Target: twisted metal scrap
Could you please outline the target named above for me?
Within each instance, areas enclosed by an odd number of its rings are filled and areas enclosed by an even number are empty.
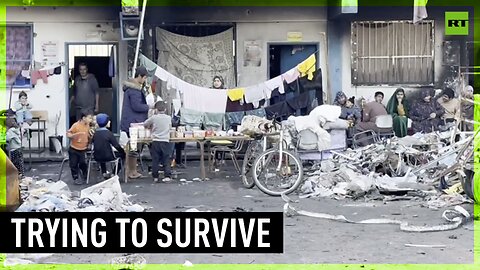
[[[445,224],[433,226],[416,226],[410,225],[405,221],[390,219],[370,219],[358,221],[349,220],[344,215],[333,215],[322,213],[318,213],[301,210],[297,210],[288,203],[293,202],[297,202],[290,199],[286,195],[282,194],[282,198],[286,202],[284,206],[284,214],[288,217],[300,215],[311,217],[331,220],[355,224],[392,224],[399,225],[401,231],[408,232],[432,232],[453,230],[459,228],[464,223],[471,219],[471,215],[466,210],[460,206],[456,206],[454,210],[447,210],[441,215],[450,224]],[[450,215],[455,215],[454,218],[447,217]]]

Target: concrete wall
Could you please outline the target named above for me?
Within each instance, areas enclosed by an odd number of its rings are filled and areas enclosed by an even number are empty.
[[[41,41],[56,41],[59,43],[58,52],[58,58],[59,62],[65,62],[69,60],[66,57],[65,44],[69,42],[90,42],[111,41],[115,42],[119,41],[120,37],[119,31],[113,27],[114,23],[118,21],[118,12],[116,8],[61,8],[43,7],[21,8],[9,7],[7,10],[7,23],[33,23],[34,39],[34,60],[39,61],[41,56]],[[48,77],[48,83],[44,84],[40,79],[34,89],[17,89],[13,94],[14,101],[20,90],[26,90],[33,105],[35,110],[44,110],[48,112],[49,120],[47,126],[47,135],[54,135],[54,122],[55,116],[60,110],[62,115],[58,129],[59,135],[65,135],[67,128],[66,116],[68,115],[67,106],[68,93],[67,84],[68,77],[65,65],[62,70],[62,75]],[[123,64],[126,60],[126,45],[121,42],[119,43],[120,80],[126,78],[126,68]],[[105,32],[102,39],[89,40],[86,35],[98,30],[104,30]],[[33,138],[32,143],[36,146],[36,138]],[[120,101],[123,95],[121,92]]]
[[[327,64],[333,67],[338,66],[338,61],[341,61],[341,71],[333,72],[330,68],[330,79],[336,81],[333,85],[332,92],[344,91],[349,96],[372,98],[376,91],[382,91],[385,95],[384,103],[386,103],[397,87],[402,87],[408,92],[416,91],[420,87],[412,86],[397,85],[389,86],[382,85],[376,86],[353,86],[351,83],[351,37],[350,22],[357,20],[359,21],[392,20],[411,20],[413,15],[412,7],[360,7],[358,15],[347,15],[340,19],[329,22],[329,25],[334,25],[332,28],[342,33],[340,38],[341,52],[336,49],[337,55],[330,55],[329,59],[332,61]],[[457,37],[445,37],[444,32],[445,27],[444,16],[444,11],[466,11],[470,9],[459,7],[454,8],[444,7],[429,7],[427,10],[429,16],[426,20],[434,20],[435,39],[434,43],[434,83],[435,87],[441,87],[442,81],[442,74],[445,67],[443,64],[443,43],[445,40],[460,39]],[[460,37],[461,41],[462,40],[473,39],[471,35],[470,37]],[[473,10],[470,10],[470,14],[473,18]],[[470,32],[473,36],[473,26]],[[340,76],[341,83],[337,84]],[[335,43],[331,46],[337,46]],[[329,31],[329,35],[333,34]]]

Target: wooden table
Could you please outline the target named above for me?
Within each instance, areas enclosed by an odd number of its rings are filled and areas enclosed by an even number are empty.
[[[206,173],[204,157],[204,153],[205,143],[208,142],[218,140],[238,141],[242,140],[246,141],[247,140],[252,140],[252,138],[248,136],[243,135],[241,136],[218,136],[208,137],[200,138],[202,137],[186,138],[170,138],[170,143],[189,142],[194,142],[200,144],[200,170],[201,178],[203,181],[206,177]],[[130,141],[128,141],[125,150],[127,155],[126,155],[124,167],[124,180],[127,184],[129,171],[128,162],[131,157],[129,156],[130,148]],[[139,143],[149,144],[153,141],[150,139],[146,140],[142,139],[136,141]]]

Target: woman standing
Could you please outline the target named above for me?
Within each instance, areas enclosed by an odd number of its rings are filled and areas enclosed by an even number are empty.
[[[407,107],[408,107],[405,95],[404,89],[398,88],[394,93],[389,100],[387,104],[387,110],[388,114],[392,115],[393,121],[393,127],[395,135],[400,138],[406,136],[408,132],[408,111]]]

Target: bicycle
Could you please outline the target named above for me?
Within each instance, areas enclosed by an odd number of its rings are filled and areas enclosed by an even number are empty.
[[[241,170],[241,179],[244,187],[249,189],[254,187],[255,183],[253,177],[251,168],[253,167],[254,162],[258,156],[267,150],[272,142],[268,140],[273,136],[268,136],[269,132],[271,134],[272,131],[277,131],[279,123],[274,119],[271,126],[261,128],[259,125],[258,129],[265,131],[262,133],[255,133],[251,136],[254,140],[250,142],[248,146],[244,155],[243,162]]]
[[[253,179],[256,186],[263,192],[272,196],[280,196],[283,194],[288,194],[296,190],[302,182],[303,176],[303,167],[300,159],[295,152],[292,152],[285,149],[288,147],[284,141],[284,129],[282,126],[279,132],[267,134],[265,135],[266,137],[277,136],[279,135],[279,141],[271,148],[266,150],[259,156],[255,160],[253,164]]]

